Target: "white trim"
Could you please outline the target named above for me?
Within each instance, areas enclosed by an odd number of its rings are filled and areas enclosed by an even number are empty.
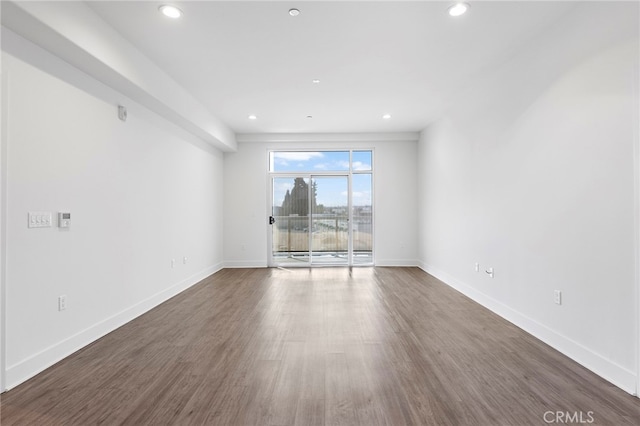
[[[638,76],[634,82],[634,91],[633,108],[635,112],[633,115],[637,121],[633,131],[634,171],[634,246],[636,297],[636,334],[637,338],[635,347],[636,351],[636,384],[635,395],[640,399],[640,131],[638,118],[640,115],[640,69],[636,68],[640,65],[636,63],[635,75]]]
[[[267,203],[266,210],[266,218],[268,221],[272,215],[273,217],[273,178],[271,177],[270,166],[270,154],[271,150],[267,148],[267,167],[266,169],[267,175],[266,179],[267,183],[267,195],[266,199]],[[275,267],[272,254],[273,236],[273,231],[272,226],[274,225],[267,222],[266,230],[267,230],[267,240],[266,254],[267,258],[266,265],[268,267]]]
[[[218,263],[205,269],[166,289],[104,320],[97,323],[78,333],[43,350],[22,361],[7,368],[6,375],[7,390],[12,388],[34,376],[73,353],[152,309],[164,302],[222,269],[222,263]]]
[[[537,338],[623,390],[633,395],[636,387],[636,376],[634,372],[616,364],[609,360],[576,342],[533,320],[469,286],[446,273],[435,268],[423,262],[419,262],[419,267],[426,272],[500,316]]]
[[[8,69],[4,68],[1,72],[0,92],[3,96],[0,96],[0,127],[1,131],[0,140],[0,392],[6,391],[6,379],[7,375],[6,368],[6,288],[7,249],[6,232],[7,205],[8,153],[8,122],[9,82]],[[0,59],[1,66],[2,59]]]
[[[252,261],[224,261],[224,268],[230,268],[228,269],[237,268],[264,268],[271,267],[263,260],[256,260]]]
[[[262,142],[266,143],[297,142],[303,143],[316,142],[373,142],[390,141],[394,142],[411,141],[418,141],[420,132],[398,132],[396,133],[241,133],[236,135],[236,142],[241,143]]]
[[[419,262],[417,260],[395,259],[375,259],[375,266],[386,267],[417,267]]]
[[[372,161],[371,166],[372,166],[371,175],[371,198],[372,196],[371,205],[372,210],[371,215],[371,243],[372,253],[371,251],[372,262],[371,266],[376,265],[376,258],[377,244],[376,233],[377,235],[376,219],[378,208],[377,199],[379,198],[376,191],[377,186],[376,182],[378,174],[375,172],[377,169],[377,156],[375,148],[371,148]]]
[[[347,262],[349,267],[353,267],[353,258],[354,254],[353,249],[354,246],[353,241],[354,236],[353,229],[353,150],[349,150],[349,169],[350,173],[347,179],[347,194],[348,192],[347,201],[347,252]],[[371,152],[372,160],[371,168],[373,171],[373,152]],[[373,236],[373,225],[372,223],[371,233]],[[310,248],[312,236],[310,232]],[[373,181],[373,173],[372,171],[371,176]],[[373,209],[373,200],[371,204]],[[372,197],[373,195],[373,187],[372,189]],[[371,186],[374,185],[372,181]]]

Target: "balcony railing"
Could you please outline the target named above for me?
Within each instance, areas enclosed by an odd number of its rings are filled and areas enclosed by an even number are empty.
[[[273,254],[309,252],[309,245],[311,241],[311,252],[348,252],[348,215],[319,214],[312,216],[311,222],[307,216],[276,216],[273,228]],[[372,252],[372,230],[371,215],[367,216],[353,216],[353,252]]]

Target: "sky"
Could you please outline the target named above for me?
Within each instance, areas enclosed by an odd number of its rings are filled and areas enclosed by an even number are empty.
[[[323,152],[301,151],[297,152],[271,152],[271,171],[307,175],[311,174],[317,183],[317,204],[322,204],[328,207],[347,206],[348,180],[347,175],[349,171],[349,151]],[[356,173],[352,175],[353,206],[371,206],[372,183],[370,173],[360,174]],[[286,191],[293,188],[294,177],[274,177],[273,188],[273,201],[276,206],[281,205]],[[353,151],[353,171],[372,171],[372,151]],[[318,173],[335,172],[339,175],[344,172],[345,176],[313,176],[313,172]],[[309,183],[308,177],[305,181]]]
[[[275,172],[308,172],[349,171],[349,151],[314,152],[312,151],[298,151],[294,152],[271,152],[271,158],[270,171]],[[353,151],[353,171],[366,171],[371,170],[372,156],[372,151]]]

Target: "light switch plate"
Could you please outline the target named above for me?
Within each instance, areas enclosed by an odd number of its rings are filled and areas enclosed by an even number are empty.
[[[52,212],[28,212],[28,228],[33,228],[52,227]]]
[[[561,305],[562,303],[562,292],[559,290],[554,290],[554,303],[558,304],[556,305]]]

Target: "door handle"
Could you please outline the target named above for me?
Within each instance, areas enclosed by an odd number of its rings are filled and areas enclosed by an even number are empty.
[[[274,216],[270,216],[269,219],[269,224],[272,225],[275,223],[275,218]]]

